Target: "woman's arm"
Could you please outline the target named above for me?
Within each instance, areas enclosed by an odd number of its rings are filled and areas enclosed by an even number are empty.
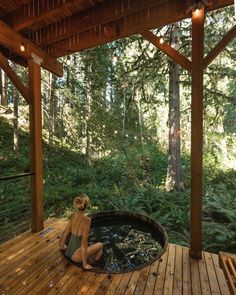
[[[71,231],[71,221],[69,220],[67,225],[60,239],[59,244],[60,249],[62,250],[66,249],[66,247],[65,243],[67,238]]]
[[[87,257],[88,239],[89,232],[90,230],[91,222],[90,218],[86,218],[86,220],[84,222],[84,229],[82,233],[82,240],[81,247],[82,257],[83,267],[86,269],[90,269],[91,267],[91,266],[87,264]]]

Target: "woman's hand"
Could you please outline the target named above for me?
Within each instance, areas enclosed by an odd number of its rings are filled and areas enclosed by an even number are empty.
[[[91,270],[92,268],[93,267],[89,264],[85,264],[84,266],[83,264],[83,268],[86,270]]]

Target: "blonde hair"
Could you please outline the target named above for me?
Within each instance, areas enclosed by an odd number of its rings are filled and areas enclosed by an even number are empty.
[[[89,199],[88,195],[84,194],[83,194],[79,196],[74,198],[73,203],[74,208],[75,208],[81,211],[84,211],[87,207],[89,203]],[[84,200],[88,199],[87,200],[87,201]]]

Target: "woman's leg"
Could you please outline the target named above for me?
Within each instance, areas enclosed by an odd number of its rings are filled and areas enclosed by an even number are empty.
[[[99,260],[103,253],[103,243],[98,242],[92,245],[88,246],[87,251],[87,259],[92,258],[95,260]],[[76,262],[82,261],[82,252],[80,247],[79,249],[75,251],[75,252],[72,256],[72,260]]]

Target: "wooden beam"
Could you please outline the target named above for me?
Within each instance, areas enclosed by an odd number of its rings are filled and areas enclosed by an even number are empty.
[[[4,71],[6,74],[10,79],[15,86],[28,103],[30,103],[31,99],[30,101],[29,91],[27,87],[23,84],[17,75],[14,71],[9,65],[7,60],[0,52],[0,66]]]
[[[231,30],[227,32],[227,33],[217,45],[212,49],[204,59],[204,68],[206,68],[221,52],[236,36],[236,24]]]
[[[51,56],[36,45],[32,42],[27,39],[22,37],[22,36],[7,25],[1,21],[0,22],[0,44],[28,60],[32,58],[32,53],[42,58],[42,66],[49,71],[55,74],[55,75],[62,76],[63,74],[63,68],[62,64],[58,62],[55,58]]]
[[[150,8],[156,5],[160,8],[160,3],[166,2],[166,0],[159,1],[155,0],[142,0],[136,1],[132,0],[114,1],[106,0],[99,5],[90,8],[84,11],[53,24],[40,30],[40,34],[37,34],[39,44],[44,46],[51,44],[69,37],[75,34],[80,33],[104,24],[114,21],[118,20],[127,16]],[[36,40],[36,33],[34,38],[32,39]]]
[[[155,28],[162,27],[168,24],[190,17],[191,13],[185,14],[185,2],[177,0],[164,0],[160,1],[154,0],[142,0],[138,1],[134,0],[124,1],[121,2],[124,3],[128,2],[131,6],[121,6],[121,8],[111,9],[101,6],[97,7],[93,14],[89,15],[84,13],[83,16],[77,18],[76,22],[71,22],[71,26],[65,26],[64,31],[59,30],[57,25],[55,28],[51,27],[51,32],[45,27],[45,33],[48,37],[45,36],[44,42],[54,42],[46,47],[47,51],[54,56],[58,57],[110,42],[122,38],[135,34],[144,29],[149,30]],[[233,0],[215,0],[214,4],[208,7],[209,12],[213,6],[215,10],[219,7],[225,6],[233,4]],[[111,34],[106,34],[106,28],[115,28]],[[120,1],[112,1],[110,5],[114,3],[120,3]],[[77,27],[73,25],[77,23]],[[108,0],[103,4],[108,3]]]
[[[30,163],[31,173],[34,173],[31,177],[31,192],[32,214],[32,231],[36,232],[44,228],[43,215],[43,188],[42,155],[42,120],[41,97],[41,72],[40,61],[35,58],[28,61],[29,69],[29,84],[30,94],[32,102],[29,106],[30,124]]]
[[[82,10],[88,8],[92,4],[87,0],[59,0],[55,1],[49,0],[45,0],[39,1],[31,0],[30,2],[22,6],[18,9],[12,13],[8,14],[4,19],[8,25],[12,27],[17,31],[23,30],[23,29],[34,26],[34,24],[44,21],[42,22],[44,23],[49,21],[59,13],[61,15],[63,12],[63,16],[69,16],[73,14],[73,7],[77,7]]]
[[[62,56],[67,54],[110,42],[114,40],[128,36],[137,33],[143,29],[151,29],[155,27],[161,27],[166,24],[166,20],[162,15],[169,15],[169,19],[167,21],[172,20],[178,20],[186,17],[184,10],[185,5],[183,1],[173,0],[164,0],[160,1],[154,0],[144,0],[138,1],[130,0],[130,6],[133,10],[129,10],[130,14],[125,17],[122,17],[122,11],[128,10],[128,8],[122,10],[122,5],[116,16],[116,9],[112,6],[112,10],[100,9],[102,10],[97,9],[93,19],[97,20],[96,25],[90,28],[90,24],[86,23],[86,18],[80,19],[80,22],[85,21],[82,33],[79,26],[77,28],[78,33],[68,38],[52,44],[47,47],[48,52],[57,57]],[[109,20],[116,19],[116,21],[108,22],[108,16],[109,14]],[[119,1],[110,2],[112,3],[119,2]],[[89,19],[92,18],[88,16]]]
[[[204,7],[197,12],[192,12],[192,92],[191,115],[191,214],[190,237],[191,237],[190,244],[190,255],[196,258],[201,258],[202,242],[202,173],[203,151],[203,61],[204,39],[204,22],[205,16]]]
[[[148,30],[144,30],[140,31],[140,33],[143,37],[144,38],[150,42],[155,46],[161,50],[168,56],[185,69],[189,71],[191,74],[191,61],[181,54],[180,53],[165,42],[164,43],[160,42],[161,38],[155,35],[151,32]]]
[[[191,13],[186,13],[186,7],[184,1],[172,0],[138,0],[140,1],[132,0],[114,1],[106,0],[101,4],[70,17],[64,19],[40,30],[31,38],[34,40],[45,46],[59,41],[79,33],[90,30],[110,22],[125,18],[129,21],[129,18],[133,18],[137,22],[139,19],[139,29],[142,25],[142,28],[152,29],[166,25],[186,18],[191,17]],[[208,7],[208,11],[233,4],[233,0],[215,0],[215,4]],[[132,34],[137,33],[135,26]],[[145,20],[143,18],[147,16]]]

